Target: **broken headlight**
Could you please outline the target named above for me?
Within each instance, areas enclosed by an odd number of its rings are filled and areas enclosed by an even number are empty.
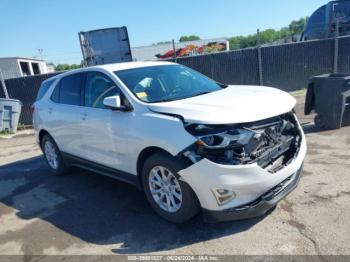
[[[195,159],[205,158],[217,163],[224,164],[232,165],[236,165],[241,164],[246,155],[246,153],[255,137],[260,135],[251,130],[243,128],[226,128],[222,129],[217,127],[213,130],[211,126],[197,125],[191,132],[199,139],[196,143],[195,155]]]
[[[254,133],[250,131],[243,129],[233,129],[235,130],[230,130],[222,133],[203,136],[198,137],[199,139],[197,144],[201,145],[206,148],[211,149],[218,149],[227,148],[231,146],[242,146],[248,143],[250,140],[254,135]]]
[[[251,123],[231,125],[213,125],[191,124],[185,125],[186,130],[198,139],[197,142],[185,151],[185,156],[189,158],[194,163],[204,158],[216,163],[227,165],[244,165],[256,163],[263,168],[269,166],[273,166],[273,172],[290,163],[298,151],[300,146],[301,136],[294,114],[287,113],[282,115],[275,117]]]

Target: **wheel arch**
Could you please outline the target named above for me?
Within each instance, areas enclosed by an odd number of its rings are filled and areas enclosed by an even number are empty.
[[[175,157],[167,151],[159,147],[153,146],[149,147],[148,147],[142,150],[138,157],[137,162],[137,166],[136,166],[138,181],[138,185],[137,185],[140,190],[143,190],[142,185],[142,169],[146,160],[151,156],[157,153],[158,153],[162,152],[167,154],[172,157]]]
[[[51,136],[47,130],[43,129],[39,131],[38,140],[39,138],[39,144],[41,148],[41,146],[43,137],[46,135],[49,135],[51,138]]]

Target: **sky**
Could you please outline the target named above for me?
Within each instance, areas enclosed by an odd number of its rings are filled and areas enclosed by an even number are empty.
[[[258,28],[262,30],[270,28],[277,29],[288,25],[291,21],[310,15],[321,5],[326,4],[329,0],[220,0],[98,0],[0,0],[0,57],[11,56],[24,56],[28,57],[39,56],[38,49],[42,49],[42,58],[55,64],[70,63],[80,63],[82,57],[77,32],[110,27],[127,26],[130,40],[131,46],[141,46],[163,41],[177,40],[183,35],[195,34],[203,38],[226,37],[253,34]]]

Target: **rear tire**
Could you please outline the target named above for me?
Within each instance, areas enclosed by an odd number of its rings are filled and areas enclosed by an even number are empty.
[[[51,172],[57,175],[62,175],[66,173],[68,169],[64,162],[61,154],[55,142],[51,136],[47,134],[42,138],[41,145],[41,147],[45,157],[46,161]]]
[[[197,214],[200,210],[199,202],[195,194],[188,184],[181,180],[177,172],[184,168],[182,163],[178,160],[165,153],[156,153],[147,159],[143,167],[142,176],[142,183],[148,201],[155,212],[163,218],[174,223],[183,223],[189,220]]]

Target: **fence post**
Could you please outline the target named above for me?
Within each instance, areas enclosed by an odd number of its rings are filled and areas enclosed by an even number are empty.
[[[214,70],[213,61],[213,57],[212,56],[208,56],[210,57],[210,61],[211,75],[211,79],[214,79]]]
[[[9,97],[6,86],[3,76],[1,69],[0,71],[0,81],[2,85],[2,86],[6,99],[9,99]]]
[[[259,82],[261,86],[264,84],[263,77],[262,59],[261,45],[260,42],[260,31],[258,28],[257,33],[257,44],[258,58],[258,62],[259,78]]]
[[[339,21],[337,21],[336,24],[336,30],[334,42],[334,64],[333,73],[338,73],[338,65],[339,49]]]

